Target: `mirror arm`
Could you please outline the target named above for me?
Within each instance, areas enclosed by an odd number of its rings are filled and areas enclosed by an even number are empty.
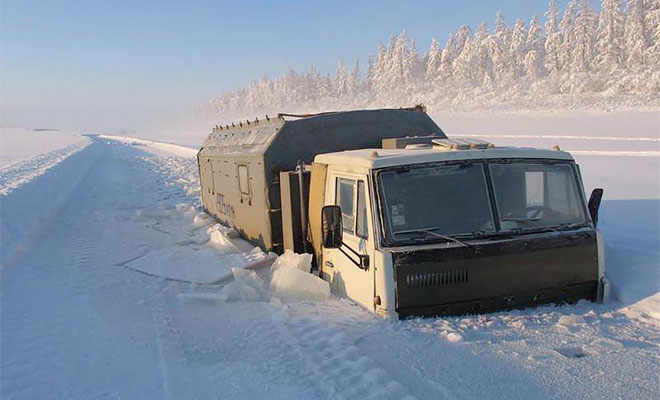
[[[368,270],[368,264],[367,266],[363,266],[363,261],[364,259],[368,259],[368,255],[364,255],[360,254],[353,249],[342,241],[340,245],[343,245],[337,248],[354,264],[359,268],[361,269]],[[358,257],[359,261],[357,261],[343,249],[344,246],[351,251],[354,255]]]

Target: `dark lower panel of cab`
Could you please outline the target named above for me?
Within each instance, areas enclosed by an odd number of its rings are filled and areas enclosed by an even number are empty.
[[[574,302],[582,298],[596,300],[598,273],[597,247],[594,233],[582,231],[574,234],[552,235],[488,243],[471,247],[448,247],[397,253],[393,254],[396,282],[397,312],[401,318],[412,316],[457,315],[489,312],[552,303]]]

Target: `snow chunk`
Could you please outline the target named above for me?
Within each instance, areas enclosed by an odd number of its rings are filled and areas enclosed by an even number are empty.
[[[569,326],[579,324],[584,324],[585,322],[584,318],[582,316],[576,315],[563,315],[559,317],[558,321],[558,325]]]
[[[274,272],[281,267],[296,268],[306,272],[312,271],[311,270],[312,255],[307,253],[301,254],[297,254],[290,250],[286,250],[272,265],[271,270]]]
[[[447,333],[446,334],[446,339],[450,342],[454,343],[462,341],[463,337],[459,334],[454,332],[449,332]]]
[[[284,254],[273,263],[272,268],[273,273],[270,285],[273,296],[286,300],[298,300],[325,301],[330,298],[330,290],[329,283],[310,273],[312,254],[296,254],[287,249]]]
[[[267,294],[265,289],[265,285],[262,279],[258,277],[254,271],[251,271],[240,268],[232,268],[232,273],[234,277],[234,280],[222,288],[220,292],[221,297],[226,301],[240,301],[255,302],[267,299]]]
[[[237,253],[238,251],[236,247],[232,242],[229,236],[215,225],[207,230],[210,238],[208,244],[223,254]]]

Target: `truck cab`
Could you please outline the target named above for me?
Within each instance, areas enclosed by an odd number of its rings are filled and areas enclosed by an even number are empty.
[[[309,196],[309,223],[311,240],[320,276],[329,282],[333,291],[385,317],[400,317],[476,313],[556,302],[573,302],[579,299],[602,300],[607,294],[602,241],[597,228],[597,211],[603,191],[597,188],[587,202],[578,167],[570,154],[562,151],[525,148],[499,147],[477,140],[429,139],[425,142],[411,139],[392,142],[388,148],[354,150],[317,155],[312,163]]]

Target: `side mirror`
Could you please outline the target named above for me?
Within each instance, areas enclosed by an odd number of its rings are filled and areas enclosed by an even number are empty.
[[[597,188],[592,191],[588,204],[588,210],[590,215],[595,227],[598,222],[598,213],[603,194],[603,188]]]
[[[342,216],[341,207],[337,205],[327,205],[322,208],[322,213],[323,245],[325,248],[332,249],[340,248],[343,240]]]

